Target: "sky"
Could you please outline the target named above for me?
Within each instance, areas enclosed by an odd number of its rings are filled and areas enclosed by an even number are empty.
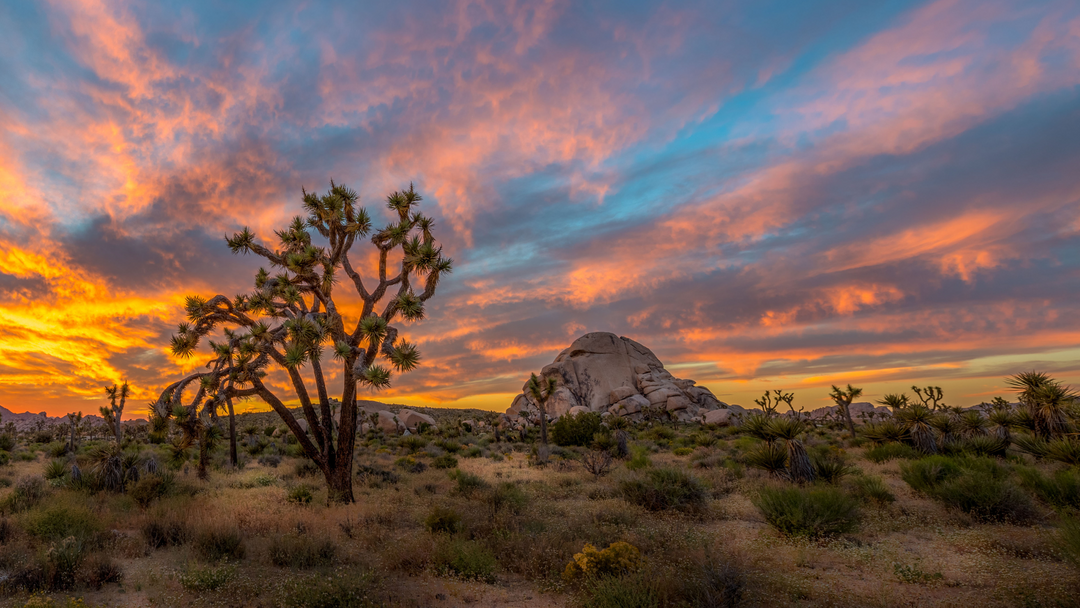
[[[413,182],[455,268],[428,305],[428,318],[401,328],[421,348],[423,366],[366,398],[416,405],[505,409],[525,381],[585,331],[611,331],[649,346],[674,374],[708,387],[723,401],[748,405],[766,389],[787,389],[806,410],[828,404],[829,385],[853,383],[872,401],[915,384],[943,386],[948,404],[968,405],[1006,394],[1005,376],[1034,368],[1080,384],[1080,3],[1063,1],[940,0],[928,2],[787,1],[613,2],[454,0],[373,3],[72,1],[0,2],[0,404],[14,411],[94,411],[105,402],[103,386],[127,380],[136,388],[127,412],[138,416],[165,385],[208,359],[207,349],[184,362],[167,351],[186,296],[250,291],[258,259],[231,255],[222,237],[247,226],[264,239],[300,212],[301,189],[325,190],[332,179],[355,188],[378,222],[387,219],[385,195]],[[266,409],[252,400],[240,410]]]

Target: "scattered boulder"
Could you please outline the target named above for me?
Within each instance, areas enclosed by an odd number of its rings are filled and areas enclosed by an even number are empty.
[[[641,418],[646,411],[666,411],[682,420],[699,420],[705,412],[727,407],[706,388],[697,386],[694,381],[674,377],[648,348],[630,339],[605,332],[594,332],[579,337],[550,364],[542,369],[540,375],[542,379],[555,378],[557,387],[547,404],[547,416],[554,418],[577,411],[589,411],[629,417],[635,419]],[[507,410],[507,416],[520,416],[530,420],[538,420],[539,410],[528,391],[526,385]]]
[[[709,424],[721,426],[729,426],[731,423],[731,419],[732,411],[728,409],[720,409],[716,410],[712,410],[705,413],[702,420],[704,424]]]
[[[430,416],[407,409],[401,409],[397,415],[398,421],[409,431],[416,431],[418,426],[422,423],[427,424],[433,427],[436,426],[436,421]]]

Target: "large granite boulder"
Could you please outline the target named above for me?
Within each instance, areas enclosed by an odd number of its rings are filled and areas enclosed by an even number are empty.
[[[727,407],[706,388],[696,386],[694,381],[675,378],[648,348],[630,339],[604,331],[582,335],[540,372],[541,379],[556,378],[556,389],[547,404],[548,417],[555,418],[572,412],[587,411],[623,416],[635,419],[640,418],[648,411],[663,411],[682,420],[701,420],[706,412]],[[525,384],[522,393],[515,398],[507,411],[507,415],[532,420],[538,418],[539,411]]]

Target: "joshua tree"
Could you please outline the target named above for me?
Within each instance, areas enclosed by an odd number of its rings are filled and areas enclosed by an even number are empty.
[[[806,423],[800,419],[778,418],[771,421],[768,428],[774,437],[785,441],[787,450],[787,460],[788,474],[793,481],[800,482],[814,482],[814,470],[806,450],[798,438],[806,429]]]
[[[925,406],[917,404],[909,408],[902,410],[897,416],[907,430],[912,442],[917,449],[926,454],[937,454],[937,446],[931,424],[934,419],[933,413]]]
[[[786,403],[790,410],[794,412],[794,409],[791,404],[794,397],[793,393],[785,393],[779,389],[775,389],[771,394],[768,390],[764,393],[763,397],[759,399],[755,399],[755,403],[763,410],[766,416],[770,418],[777,415],[777,410],[781,403]]]
[[[988,420],[977,410],[969,410],[960,415],[959,420],[963,437],[969,438],[987,435]]]
[[[936,386],[928,386],[921,389],[916,386],[911,386],[912,390],[916,393],[923,405],[932,411],[936,410],[941,406],[939,405],[943,398],[943,393],[941,388]]]
[[[1015,420],[1011,411],[1006,409],[995,409],[989,413],[988,419],[993,428],[994,436],[999,439],[1006,442],[1011,442],[1011,429],[1015,424]]]
[[[105,390],[110,399],[110,407],[101,406],[100,411],[110,430],[114,433],[117,445],[122,444],[122,435],[121,418],[125,403],[129,393],[129,386],[126,381],[120,386],[106,387]]]
[[[218,408],[232,398],[259,397],[280,416],[304,452],[324,473],[331,502],[353,502],[352,465],[357,425],[357,388],[384,389],[391,385],[392,369],[375,361],[382,355],[399,374],[417,368],[421,357],[414,345],[398,337],[398,329],[390,325],[397,319],[417,322],[425,317],[425,304],[434,294],[441,279],[452,271],[452,260],[444,256],[432,233],[433,221],[415,210],[422,198],[412,187],[386,198],[395,220],[375,232],[368,211],[357,206],[358,193],[334,182],[323,197],[304,191],[302,201],[307,218],[297,217],[284,229],[276,232],[279,243],[275,250],[261,244],[248,228],[225,239],[234,254],[252,253],[267,260],[275,274],[261,268],[255,278],[255,292],[230,298],[220,295],[207,299],[189,296],[186,305],[189,323],[181,324],[171,343],[175,356],[191,357],[202,338],[223,325],[223,341],[210,343],[214,353],[206,371],[192,374],[165,388],[155,406],[161,413],[181,404],[185,387],[198,378],[197,394],[184,406],[193,414],[201,408],[214,419]],[[347,325],[333,295],[342,269],[359,298],[361,311],[356,323]],[[323,367],[323,351],[327,345],[340,363],[342,388],[336,428]],[[263,379],[273,368],[284,371],[298,400],[307,430]],[[354,269],[353,245],[369,235],[378,261],[373,284]],[[300,370],[306,365],[313,380],[314,396]],[[401,258],[396,270],[387,262],[399,251]],[[312,243],[312,229],[324,244]]]
[[[849,383],[845,389],[841,389],[833,384],[830,396],[838,406],[838,410],[842,413],[852,437],[855,437],[855,428],[851,417],[849,408],[854,399],[862,395],[863,389],[854,387]]]
[[[81,411],[74,413],[68,413],[67,417],[69,421],[70,431],[69,452],[74,453],[76,449],[76,433],[78,424],[80,423],[83,417]]]
[[[886,394],[881,400],[877,401],[877,404],[889,407],[894,414],[905,408],[910,404],[907,395],[900,393],[902,394]]]
[[[1069,430],[1067,415],[1068,408],[1078,399],[1076,393],[1044,373],[1032,371],[1020,373],[1008,379],[1007,383],[1020,393],[1019,398],[1022,407],[1026,409],[1033,420],[1035,433],[1039,438],[1046,439],[1062,435]]]
[[[555,377],[549,377],[545,380],[542,380],[533,373],[527,385],[527,388],[534,401],[537,403],[540,414],[541,438],[541,445],[548,446],[547,429],[547,417],[546,404],[556,389],[557,381]]]

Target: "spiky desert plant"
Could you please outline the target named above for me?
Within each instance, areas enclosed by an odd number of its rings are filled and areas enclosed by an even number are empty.
[[[865,425],[862,432],[863,437],[876,444],[880,444],[892,442],[903,442],[907,437],[908,432],[906,428],[896,420],[885,420],[878,423]]]
[[[923,405],[914,405],[902,411],[897,415],[898,419],[904,426],[912,443],[917,449],[926,454],[936,454],[938,451],[936,439],[932,428],[930,424],[934,417],[932,412]]]
[[[196,372],[165,388],[155,407],[162,411],[182,402],[185,389],[192,381],[208,377],[185,407],[193,411],[205,411],[212,418],[234,398],[259,397],[278,414],[295,437],[301,450],[323,472],[332,502],[353,502],[352,479],[356,437],[358,387],[375,390],[390,387],[393,371],[405,373],[418,367],[421,358],[415,345],[398,337],[399,330],[391,325],[397,320],[420,321],[426,316],[425,306],[453,265],[433,236],[434,221],[416,210],[422,198],[413,188],[393,193],[385,200],[393,219],[386,227],[376,231],[355,190],[333,183],[325,196],[303,191],[302,203],[306,217],[296,217],[286,228],[276,231],[277,248],[265,247],[248,228],[225,239],[234,254],[252,253],[268,261],[275,274],[261,268],[255,277],[255,291],[230,298],[220,295],[207,299],[193,295],[186,300],[188,322],[181,325],[171,344],[175,356],[191,356],[202,339],[221,326],[224,340],[210,343],[214,354],[205,371]],[[307,425],[306,429],[264,378],[272,368],[286,374]],[[341,363],[336,378],[343,385],[335,424],[322,358],[327,347]],[[358,319],[347,324],[334,296],[342,270],[358,297]],[[369,236],[377,262],[372,283],[353,267],[353,246]],[[315,245],[312,231],[317,232],[325,244]]]
[[[841,389],[833,384],[830,396],[838,407],[845,420],[852,437],[855,437],[855,430],[849,408],[854,399],[862,395],[863,389],[854,387],[849,383],[845,389]]]
[[[807,427],[805,422],[798,419],[781,417],[773,419],[769,424],[771,433],[777,440],[782,440],[786,443],[788,475],[794,482],[812,482],[814,478],[814,469],[807,453],[799,438],[805,431]]]
[[[109,407],[101,406],[100,411],[111,431],[114,433],[116,442],[118,445],[122,443],[122,434],[121,419],[126,400],[129,395],[130,389],[128,383],[124,382],[121,386],[105,387],[106,393],[110,400]]]
[[[894,414],[904,409],[909,406],[909,400],[906,394],[894,394],[887,394],[880,400],[876,402],[880,405],[887,406],[892,410]]]
[[[542,445],[548,445],[547,426],[547,404],[557,387],[557,380],[554,376],[543,379],[539,378],[533,373],[527,385],[527,389],[530,395],[538,406],[540,416],[541,440]]]
[[[1070,435],[1052,440],[1047,443],[1044,455],[1045,458],[1065,463],[1072,466],[1080,465],[1080,441]]]
[[[1060,436],[1070,430],[1066,414],[1069,408],[1075,403],[1077,396],[1073,390],[1064,386],[1043,372],[1030,371],[1017,374],[1011,377],[1006,381],[1008,385],[1018,392],[1021,405],[1030,414],[1036,435],[1044,439]]]
[[[788,453],[787,449],[774,442],[760,444],[757,448],[746,453],[744,458],[746,465],[767,471],[771,476],[785,479],[789,478],[787,463]]]
[[[1008,443],[1011,443],[1011,429],[1015,424],[1015,419],[1013,414],[1010,410],[1004,409],[995,409],[990,412],[988,419],[989,424],[992,430],[993,436]]]
[[[1012,437],[1012,444],[1020,451],[1039,458],[1045,457],[1048,447],[1048,442],[1040,437],[1031,434],[1021,433]]]
[[[969,452],[977,455],[984,456],[1004,457],[1010,444],[1009,442],[998,437],[986,434],[969,437],[962,442],[962,446],[965,452]]]
[[[70,427],[70,436],[68,450],[73,453],[76,451],[76,433],[78,425],[82,420],[83,416],[81,411],[77,412],[69,413],[67,415]]]
[[[967,410],[959,416],[960,433],[962,437],[967,438],[982,436],[986,436],[989,423],[978,410]]]
[[[753,437],[769,442],[773,441],[774,438],[770,424],[771,420],[764,414],[755,413],[747,416],[742,422],[740,426],[741,430]]]
[[[932,417],[929,423],[938,433],[937,441],[940,449],[945,450],[952,447],[957,444],[960,439],[960,434],[961,426],[959,421],[953,414],[939,414]]]

